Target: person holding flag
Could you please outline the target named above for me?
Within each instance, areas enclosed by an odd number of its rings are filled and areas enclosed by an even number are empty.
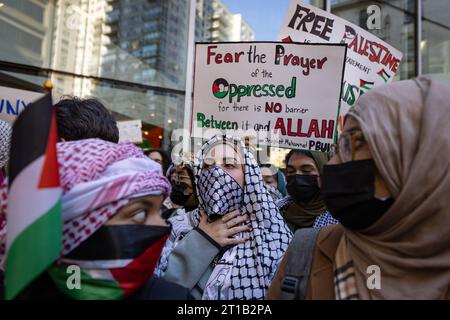
[[[162,173],[159,165],[145,156],[140,149],[130,144],[117,144],[97,139],[91,139],[57,143],[56,125],[51,99],[48,95],[34,103],[21,114],[14,125],[12,141],[9,190],[6,223],[0,231],[0,247],[7,250],[0,253],[5,273],[5,299],[154,299],[189,298],[187,291],[176,285],[153,277],[153,271],[171,228],[160,216],[161,203],[170,191],[170,184]],[[31,140],[33,148],[28,148]]]

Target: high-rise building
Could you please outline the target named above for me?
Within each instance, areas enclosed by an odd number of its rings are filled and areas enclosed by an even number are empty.
[[[180,90],[184,90],[186,71],[186,61],[189,9],[189,1],[181,0],[110,0],[106,6],[103,31],[103,46],[100,73],[101,77],[117,79],[143,84]],[[169,130],[163,130],[165,135],[169,134],[171,128],[179,128],[183,118],[183,101],[181,97],[158,91],[145,94],[115,91],[118,94],[111,94],[107,87],[97,87],[95,95],[101,97],[120,118],[126,117],[142,119],[145,123],[164,128]],[[213,40],[211,25],[216,19],[217,14],[221,14],[230,11],[216,0],[196,0],[195,41],[209,41]],[[226,24],[226,28],[218,28],[227,34],[225,38],[215,40],[228,41],[242,41],[254,39],[254,32],[243,19],[241,15],[231,13],[220,20]]]
[[[183,0],[115,0],[109,1],[105,19],[106,33],[105,51],[102,57],[101,75],[110,78],[120,77],[122,79],[142,83],[182,88],[185,80],[186,51],[188,20],[188,2]],[[142,67],[135,68],[135,63],[142,64]]]
[[[105,29],[104,21],[107,4],[104,0],[61,0],[56,2],[55,7],[55,11],[52,54],[52,68],[54,69],[82,75],[99,76],[102,57],[102,45]],[[87,96],[92,95],[95,85],[91,79],[71,77],[65,77],[58,75],[53,75],[52,80],[56,93],[63,94],[69,92],[76,96]]]
[[[205,39],[212,42],[231,41],[253,41],[255,38],[255,33],[248,23],[243,19],[242,15],[233,13],[219,0],[206,0],[205,6],[209,8],[205,10],[207,22],[207,30],[205,33]]]
[[[212,13],[212,5],[211,7],[212,0],[196,0],[196,11],[195,34],[195,41],[202,42],[206,41],[207,39],[209,25],[209,21],[208,17],[210,17]]]
[[[187,38],[189,1],[180,0],[110,0],[106,6],[104,24],[100,73],[101,77],[121,80],[137,84],[184,91],[186,67]],[[144,132],[148,132],[159,126],[162,140],[169,141],[169,135],[172,129],[177,128],[182,122],[184,97],[164,90],[136,91],[126,91],[119,88],[112,93],[108,87],[98,85],[94,94],[103,99],[114,112],[119,119],[141,119],[144,124]],[[167,129],[162,134],[162,128]]]
[[[8,61],[12,61],[16,63],[29,64],[41,67],[49,67],[51,59],[52,36],[54,8],[50,0],[31,1],[27,0],[2,0],[0,12],[0,37],[1,41],[0,48],[0,60]]]
[[[250,26],[244,19],[241,14],[234,14],[233,17],[231,31],[231,36],[230,41],[254,41],[255,39],[255,32]]]

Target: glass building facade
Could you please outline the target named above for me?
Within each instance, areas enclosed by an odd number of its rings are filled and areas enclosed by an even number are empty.
[[[154,147],[169,146],[171,131],[183,126],[189,10],[189,0],[0,0],[0,86],[3,79],[15,79],[14,84],[24,88],[31,88],[49,79],[53,82],[55,95],[93,96],[102,100],[118,120],[142,119],[144,135]],[[309,2],[368,30],[403,52],[403,59],[396,79],[408,79],[422,74],[450,82],[450,0],[380,0],[376,1],[356,0],[310,0]],[[208,15],[213,15],[211,0],[197,0],[196,40],[206,40],[213,30]],[[372,29],[367,26],[368,15],[367,8],[374,4],[380,8],[380,28]],[[261,16],[271,13],[261,10]]]
[[[99,98],[112,112],[118,121],[137,119],[142,120],[144,136],[153,147],[168,146],[171,131],[183,125],[185,89],[189,2],[184,0],[1,0],[0,8],[0,74],[9,79],[13,77],[24,82],[19,87],[28,87],[32,84],[42,85],[45,80],[50,80],[54,86],[53,93],[57,96],[69,95]]]

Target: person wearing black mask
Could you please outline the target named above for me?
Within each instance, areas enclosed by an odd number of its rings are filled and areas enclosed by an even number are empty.
[[[35,277],[18,283],[17,269],[9,269],[6,263],[6,274],[11,273],[14,285],[6,286],[5,294],[11,298],[23,299],[78,300],[108,300],[187,299],[191,298],[188,289],[154,276],[154,271],[162,250],[171,231],[171,226],[161,218],[160,211],[162,202],[170,190],[169,181],[162,175],[159,165],[145,156],[140,149],[131,144],[118,144],[97,139],[88,139],[57,143],[57,153],[62,193],[62,201],[61,226],[49,231],[48,240],[41,237],[37,239],[31,238],[29,245],[36,251],[49,250],[50,245],[36,245],[36,241],[61,241],[60,257],[43,272]],[[0,231],[1,235],[15,227],[14,220],[8,220]],[[8,252],[3,251],[5,237],[0,237],[0,261]],[[43,264],[42,259],[36,259],[35,265]],[[29,255],[31,251],[24,251],[21,255]],[[74,153],[79,158],[73,159]],[[45,255],[41,251],[40,258]]]
[[[338,223],[328,212],[322,198],[320,186],[321,181],[320,176],[324,165],[328,160],[327,154],[323,153],[298,150],[291,150],[286,156],[285,160],[286,166],[286,171],[287,189],[289,196],[276,203],[283,213],[284,218],[292,231],[302,228],[314,227],[318,228]]]
[[[179,214],[179,209],[182,209],[187,212],[194,210],[198,207],[198,201],[195,189],[194,177],[192,167],[192,163],[187,158],[171,166],[168,171],[168,177],[172,186],[172,190],[170,196],[170,200],[173,207],[162,213],[163,218],[167,219],[174,215]]]
[[[266,298],[304,299],[337,299],[341,300],[370,299],[450,299],[450,219],[448,201],[450,185],[450,98],[450,86],[425,77],[397,82],[371,90],[360,97],[355,105],[346,115],[343,132],[339,138],[335,153],[322,174],[322,194],[325,202],[332,215],[339,220],[340,224],[321,229],[314,235],[314,230],[299,230],[295,235],[277,273]],[[298,273],[292,274],[294,265]]]

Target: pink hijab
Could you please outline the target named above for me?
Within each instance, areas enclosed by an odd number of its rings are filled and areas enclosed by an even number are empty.
[[[63,256],[69,253],[110,219],[121,207],[125,205],[133,198],[149,195],[168,195],[170,191],[170,183],[162,174],[160,165],[146,157],[140,149],[131,144],[117,144],[97,139],[86,139],[77,141],[61,142],[57,144],[57,151],[61,186],[63,190],[62,200],[63,236]],[[0,258],[4,250],[4,243],[7,225],[3,220],[3,226],[0,225]],[[4,184],[1,194],[1,217],[7,207],[6,200],[7,184]]]

